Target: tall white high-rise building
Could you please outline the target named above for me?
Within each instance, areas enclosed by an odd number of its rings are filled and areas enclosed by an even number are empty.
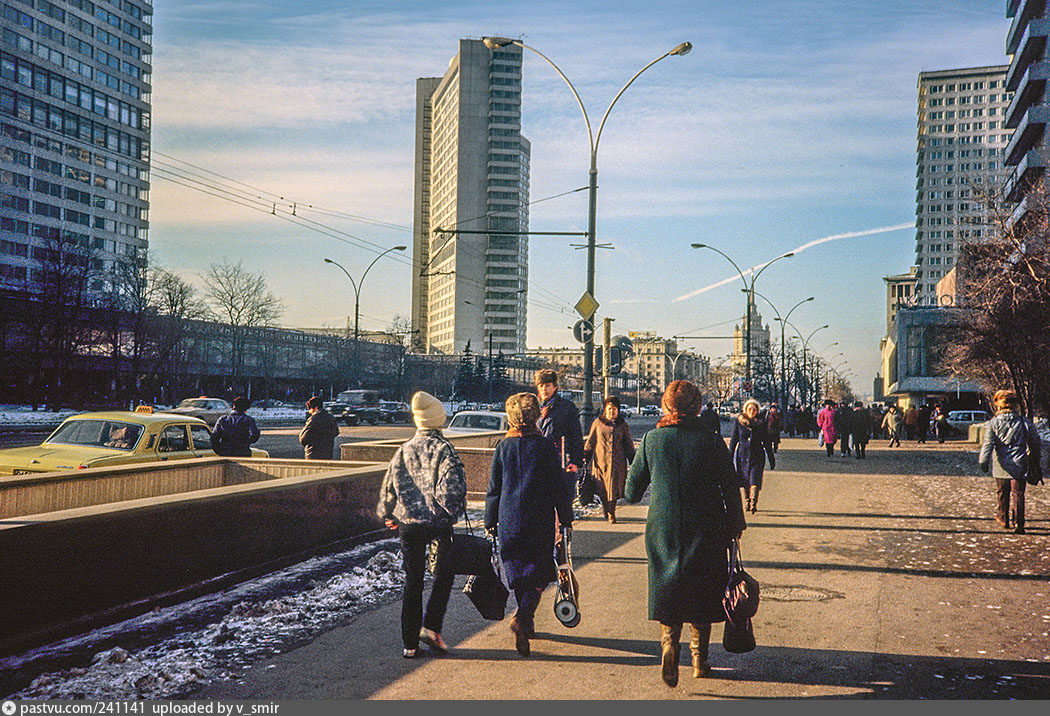
[[[412,316],[413,328],[428,352],[459,353],[469,344],[474,352],[524,353],[526,332],[529,175],[530,144],[521,134],[521,48],[510,46],[490,51],[481,40],[460,40],[459,50],[443,77],[417,79]]]
[[[121,292],[146,259],[148,219],[152,11],[151,0],[13,0],[0,6],[0,77],[0,288],[52,295],[57,291],[75,293],[92,303]]]
[[[1048,16],[1046,0],[1007,0],[1007,15],[1012,21],[1007,37],[1006,50],[1011,57],[1011,63],[1006,80],[1007,89],[1016,95],[1007,110],[1006,125],[1016,131],[1006,149],[1005,161],[1010,171],[1006,189],[1007,199],[1020,203],[1014,215],[1019,219],[1027,210],[1027,204],[1023,200],[1030,187],[1042,181],[1050,161],[1050,140],[1045,130],[1050,117],[1050,101],[1045,90],[1047,69],[1047,42],[1050,35],[1050,20]]]
[[[937,305],[936,285],[955,265],[958,259],[960,242],[970,238],[981,239],[983,230],[979,224],[970,225],[967,218],[983,214],[979,196],[983,189],[997,192],[1008,173],[1004,167],[1005,148],[1013,132],[1005,127],[1006,111],[1012,95],[1006,88],[1007,65],[920,72],[918,82],[918,126],[916,188],[916,247],[915,304]]]

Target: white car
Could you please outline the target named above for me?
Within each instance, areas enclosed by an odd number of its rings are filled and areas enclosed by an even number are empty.
[[[508,429],[507,412],[474,410],[457,412],[451,419],[448,425],[442,432],[446,435],[450,435],[500,431],[505,433]]]
[[[949,426],[964,433],[968,431],[970,425],[983,423],[989,420],[990,416],[987,412],[978,410],[956,410],[948,413],[946,421]]]

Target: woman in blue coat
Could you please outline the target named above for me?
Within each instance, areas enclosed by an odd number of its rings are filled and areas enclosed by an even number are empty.
[[[744,403],[742,413],[735,422],[729,448],[746,502],[746,509],[752,513],[757,512],[757,501],[761,489],[766,457],[768,456],[770,470],[775,468],[775,461],[773,443],[765,422],[759,418],[760,405],[756,399],[750,399]]]
[[[555,511],[563,527],[571,529],[573,517],[571,487],[565,479],[558,449],[552,441],[542,435],[536,426],[540,413],[538,398],[530,393],[519,393],[508,398],[506,405],[509,431],[495,449],[486,499],[485,526],[492,534],[498,529],[500,554],[509,586],[515,593],[518,608],[510,623],[519,655],[528,656],[530,652],[529,640],[534,634],[534,615],[544,588],[557,578],[554,556]]]

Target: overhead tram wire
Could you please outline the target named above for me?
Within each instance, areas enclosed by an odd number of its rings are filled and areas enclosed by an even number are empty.
[[[263,202],[257,199],[253,200],[228,192],[216,192],[208,185],[201,182],[195,182],[179,175],[174,178],[163,175],[169,171],[161,168],[157,178],[231,202],[240,206],[268,214],[355,247],[371,251],[382,247],[355,236],[318,222],[289,214],[282,208],[278,211],[274,209],[271,203]],[[567,312],[564,306],[554,304],[540,298],[532,297],[529,303],[552,312],[562,314]],[[400,257],[391,256],[391,259],[410,267],[412,266],[412,260]],[[484,288],[483,282],[467,279],[467,283]]]
[[[204,192],[239,203],[244,201],[259,202],[258,206],[248,207],[263,209],[274,215],[281,216],[277,212],[282,203],[292,207],[291,216],[316,225],[328,231],[351,238],[360,243],[343,242],[363,248],[371,248],[384,251],[386,247],[350,233],[298,215],[294,209],[300,207],[300,202],[290,202],[287,197],[233,179],[191,163],[160,152],[154,152],[207,173],[277,198],[276,202],[261,196],[252,196],[235,187],[225,186],[213,179],[201,176],[180,167],[172,165],[167,168],[154,162],[154,167],[158,170],[172,174],[186,181],[202,184],[215,192],[227,192],[240,201],[236,201],[210,192]],[[553,308],[551,303],[544,305],[536,303],[542,307],[562,313],[569,313],[563,308],[571,308],[571,304],[564,298],[530,280],[529,285],[534,291],[546,296],[549,302],[557,302],[557,309]],[[396,229],[412,231],[410,228],[388,222],[383,222],[332,210],[323,209],[307,203],[302,203],[301,207],[307,207],[315,211],[322,211],[334,216],[345,216]],[[587,187],[583,187],[532,201],[529,205],[585,190]],[[484,252],[465,243],[463,247],[465,252],[479,258],[484,258]],[[390,257],[407,265],[411,265],[411,258]],[[467,280],[474,285],[485,289],[483,282]],[[158,175],[158,178],[172,180],[168,177]],[[539,300],[534,296],[531,300],[534,304]],[[484,218],[484,215],[463,222]]]

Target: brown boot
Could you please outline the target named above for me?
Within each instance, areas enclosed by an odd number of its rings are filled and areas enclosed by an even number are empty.
[[[682,625],[669,626],[661,623],[661,677],[669,687],[677,687],[679,674],[680,641]]]
[[[515,634],[515,644],[517,652],[524,657],[528,657],[531,652],[529,641],[530,632],[531,630],[528,625],[515,614],[510,621],[510,630]]]
[[[692,623],[691,628],[691,637],[690,648],[692,656],[693,674],[694,678],[700,678],[708,676],[711,672],[711,668],[707,661],[708,657],[711,628],[711,623]]]

